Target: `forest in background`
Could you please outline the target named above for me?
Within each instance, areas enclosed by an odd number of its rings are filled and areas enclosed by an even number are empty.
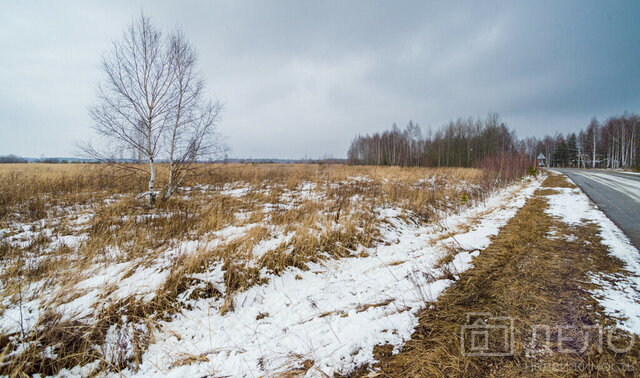
[[[600,168],[622,169],[635,168],[640,168],[640,158],[637,153],[640,146],[640,137],[638,133],[640,126],[640,115],[625,113],[620,116],[611,117],[601,123],[594,117],[588,125],[577,133],[571,133],[566,135],[558,134],[554,136],[548,136],[536,141],[536,151],[541,152],[550,157],[552,166],[565,167]]]
[[[465,167],[483,167],[507,164],[522,166],[533,166],[539,153],[544,154],[550,167],[614,168],[637,168],[640,164],[640,159],[637,154],[640,140],[637,130],[640,126],[640,117],[634,113],[609,118],[602,124],[594,117],[587,127],[579,132],[565,135],[559,133],[553,136],[518,138],[513,130],[501,121],[498,114],[492,113],[484,119],[463,118],[453,121],[434,131],[423,132],[418,124],[410,121],[404,129],[400,129],[395,123],[390,130],[379,133],[355,136],[349,148],[347,159],[350,164],[440,167],[454,166]]]

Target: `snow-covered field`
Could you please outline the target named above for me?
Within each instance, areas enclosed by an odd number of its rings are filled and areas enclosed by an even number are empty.
[[[410,337],[417,322],[416,313],[439,295],[465,269],[539,185],[540,179],[523,181],[501,189],[486,183],[490,180],[477,170],[372,168],[303,166],[270,168],[232,167],[216,171],[213,183],[195,183],[183,188],[170,205],[150,210],[136,201],[134,193],[81,194],[47,203],[43,210],[24,211],[34,204],[18,203],[1,224],[0,339],[4,371],[34,371],[68,376],[100,373],[131,376],[265,375],[296,371],[312,375],[343,373],[373,361],[373,346],[390,343],[396,350]]]
[[[627,331],[640,335],[640,253],[631,243],[627,237],[577,186],[576,188],[553,188],[561,193],[548,196],[549,204],[548,213],[562,220],[569,225],[583,225],[587,223],[592,223],[597,225],[602,242],[611,254],[623,262],[629,274],[620,274],[612,277],[599,272],[593,272],[592,279],[602,289],[595,290],[593,294],[603,306],[609,315],[617,319],[620,327]],[[570,178],[566,177],[569,182],[573,183]]]
[[[439,295],[453,281],[445,276],[444,270],[458,273],[469,268],[473,257],[489,245],[490,240],[535,190],[540,181],[533,181],[503,189],[484,202],[466,210],[460,214],[443,217],[441,225],[419,226],[399,220],[394,209],[380,210],[380,216],[388,223],[382,233],[387,244],[363,250],[365,257],[352,257],[309,265],[310,270],[289,269],[279,277],[271,277],[267,284],[253,287],[235,297],[234,311],[223,315],[214,310],[221,305],[219,301],[208,299],[193,301],[192,310],[184,311],[170,321],[163,324],[156,343],[151,344],[138,371],[124,371],[125,375],[147,376],[151,375],[196,376],[212,373],[223,376],[256,376],[277,373],[301,367],[305,361],[311,361],[310,375],[346,373],[358,366],[373,362],[374,345],[391,344],[397,349],[410,337],[417,322],[416,313]],[[467,250],[457,254],[447,267],[437,267],[439,260],[450,250],[445,246],[456,246]],[[222,282],[220,267],[213,267],[207,277],[212,282]],[[186,356],[193,356],[192,363],[179,366]]]

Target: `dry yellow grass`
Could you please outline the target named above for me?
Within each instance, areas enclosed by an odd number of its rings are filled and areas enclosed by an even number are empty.
[[[377,243],[382,220],[376,215],[379,208],[398,208],[406,221],[422,223],[434,221],[439,211],[454,211],[488,194],[498,182],[485,172],[473,169],[446,168],[441,169],[326,165],[256,165],[250,164],[204,165],[184,183],[184,188],[170,199],[153,208],[134,197],[147,186],[143,178],[126,176],[110,167],[88,164],[49,165],[37,164],[0,165],[0,250],[2,287],[0,313],[28,301],[41,301],[41,314],[34,326],[23,332],[0,335],[0,374],[31,373],[53,374],[61,369],[100,360],[99,370],[115,371],[138,363],[156,323],[187,306],[185,298],[221,298],[220,312],[232,311],[234,293],[263,282],[262,269],[277,275],[289,266],[305,269],[309,262],[358,254],[360,249]],[[61,316],[58,308],[88,294],[78,287],[92,275],[99,274],[98,265],[107,267],[126,266],[119,276],[122,281],[144,268],[166,272],[166,276],[149,301],[135,296],[115,299],[116,286],[105,287],[100,295],[104,298],[92,311],[92,322]],[[106,334],[113,326],[134,328],[128,336],[135,349],[133,353],[105,358],[100,349]],[[196,277],[218,263],[224,264],[224,291]],[[165,168],[159,168],[159,183],[165,179]],[[62,241],[64,237],[72,238],[68,244]]]

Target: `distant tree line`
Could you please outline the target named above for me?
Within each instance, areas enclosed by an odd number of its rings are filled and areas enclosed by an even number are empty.
[[[640,167],[640,158],[637,153],[640,146],[640,116],[626,113],[620,116],[610,117],[602,124],[594,117],[587,127],[577,133],[570,133],[565,136],[559,133],[554,136],[546,136],[541,139],[532,138],[528,140],[528,145],[535,144],[536,153],[544,153],[549,159],[550,165],[556,167],[568,167],[626,169]]]
[[[476,166],[489,157],[511,156],[515,154],[524,154],[526,150],[516,137],[515,133],[502,122],[497,114],[491,114],[485,119],[462,118],[451,122],[433,132],[423,133],[419,125],[411,120],[404,129],[400,129],[395,123],[390,130],[370,135],[359,135],[354,138],[349,148],[347,160],[351,164],[440,167],[454,166],[459,167],[471,167]]]
[[[554,136],[534,137],[518,139],[513,131],[501,121],[497,114],[491,114],[485,119],[462,118],[448,123],[434,132],[428,131],[424,133],[418,124],[410,120],[404,130],[393,124],[391,129],[383,132],[356,136],[352,141],[348,150],[347,159],[349,164],[411,166],[440,167],[477,167],[487,165],[489,161],[500,161],[504,160],[517,161],[517,165],[534,165],[536,157],[541,153],[545,155],[546,165],[556,167],[611,168],[615,169],[640,167],[640,158],[637,152],[640,146],[640,116],[626,113],[621,116],[611,117],[602,124],[594,117],[587,127],[578,133],[558,134]]]
[[[1,156],[0,157],[0,163],[4,164],[9,163],[25,163],[29,162],[25,159],[12,154],[11,155]]]
[[[0,156],[0,164],[23,163],[40,163],[55,164],[78,163],[91,163],[92,161],[85,160],[81,160],[73,158],[68,159],[64,158],[46,157],[42,157],[38,159],[29,158],[25,158],[10,154],[11,155]]]

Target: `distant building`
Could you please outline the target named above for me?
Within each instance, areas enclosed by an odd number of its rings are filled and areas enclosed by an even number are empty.
[[[537,157],[537,165],[540,169],[546,166],[546,156],[545,158],[544,154],[540,153]]]

